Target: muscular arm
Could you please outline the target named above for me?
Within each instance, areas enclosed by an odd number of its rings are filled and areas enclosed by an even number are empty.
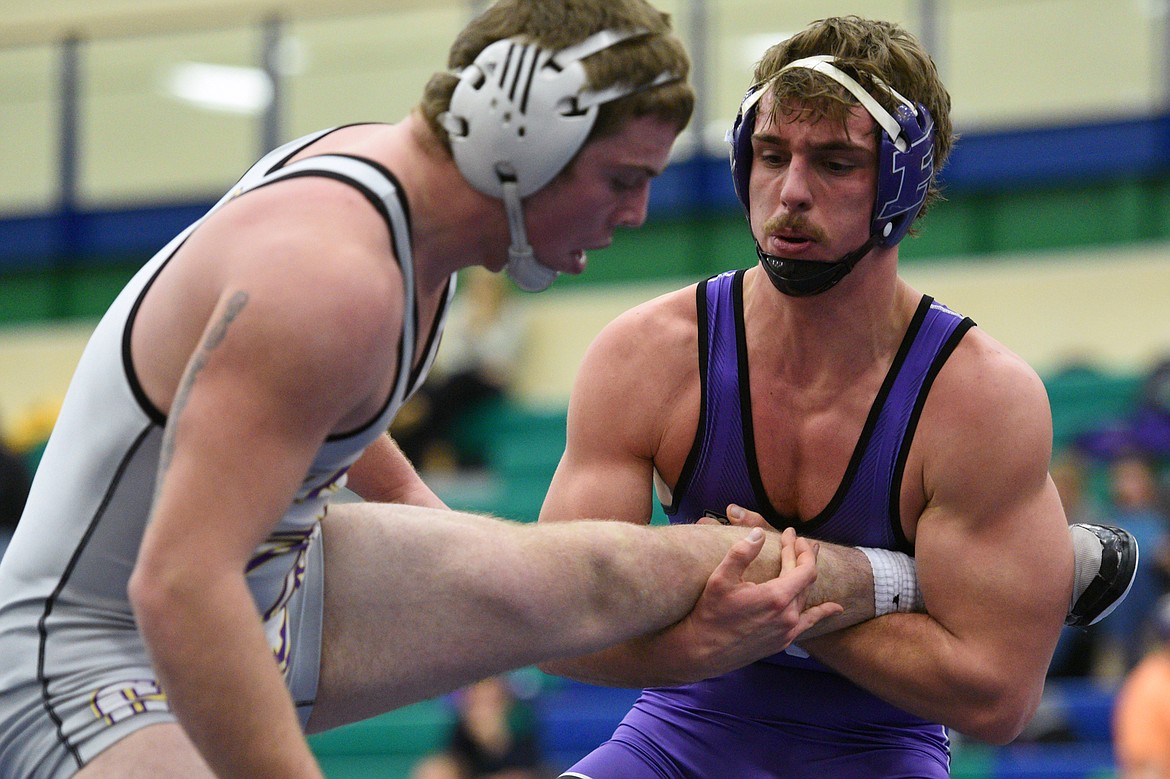
[[[383,435],[373,442],[349,471],[348,487],[367,501],[408,504],[436,508],[447,508],[444,503],[422,480],[414,468],[389,435]]]
[[[1072,558],[1060,501],[1047,472],[1052,427],[1043,386],[1031,370],[974,330],[942,372],[924,410],[911,463],[906,473],[921,473],[925,504],[917,524],[916,551],[919,581],[929,614],[892,614],[839,633],[800,643],[814,656],[876,694],[906,710],[990,742],[1005,742],[1015,737],[1036,711],[1047,669],[1066,611]]]
[[[181,377],[152,376],[153,387],[178,386],[160,405],[169,412],[154,508],[129,589],[135,613],[159,677],[184,730],[218,775],[265,777],[319,777],[245,579],[245,569],[257,545],[267,537],[292,500],[321,442],[335,429],[349,429],[372,416],[387,373],[375,366],[394,365],[383,344],[397,342],[386,316],[396,298],[393,279],[373,274],[372,249],[359,243],[322,243],[339,223],[351,229],[341,234],[385,236],[356,216],[372,210],[354,203],[362,197],[323,180],[301,180],[254,191],[226,207],[197,231],[176,259],[176,268],[197,267],[217,288],[192,290],[160,280],[142,309],[153,326],[136,329],[135,360],[146,367],[164,344],[180,338],[191,343],[191,356]],[[203,334],[190,318],[169,317],[171,297],[205,293],[209,309]]]
[[[673,314],[676,307],[693,309],[694,289],[688,289],[634,309],[611,324],[591,346],[580,369],[570,402],[566,449],[542,507],[540,523],[599,517],[647,525],[651,515],[653,460],[663,438],[691,440],[694,430],[670,437],[667,427],[674,423],[665,411],[687,400],[686,366],[696,365],[694,324]],[[726,582],[709,582],[696,608],[685,619],[662,631],[634,639],[602,652],[542,665],[549,672],[597,684],[629,687],[677,684],[718,675],[784,649],[797,634],[783,628],[767,610],[744,611],[736,601],[724,598]],[[864,588],[869,594],[846,619],[855,621],[872,615],[872,585],[853,577],[868,577],[868,564],[858,552],[821,546],[816,594],[805,599],[805,605],[827,604],[813,613],[820,624],[841,619],[833,596]],[[675,365],[681,374],[658,373],[648,382],[645,372],[658,365]],[[848,555],[856,555],[852,569],[842,563]],[[645,317],[655,316],[655,327],[646,327]],[[764,568],[747,570],[750,578]]]

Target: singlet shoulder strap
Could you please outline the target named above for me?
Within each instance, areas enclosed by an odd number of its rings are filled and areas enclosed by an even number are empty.
[[[414,363],[414,349],[417,342],[417,306],[413,260],[411,252],[409,219],[400,188],[389,172],[372,162],[358,157],[330,154],[309,157],[290,163],[268,173],[255,186],[261,186],[292,178],[304,176],[328,177],[348,184],[359,190],[379,212],[388,225],[395,254],[403,277],[404,299],[403,327],[396,382],[390,403],[401,404],[410,391],[411,367]]]
[[[328,154],[308,157],[270,170],[255,182],[246,182],[241,192],[287,179],[304,176],[328,177],[352,186],[362,193],[378,211],[388,226],[395,255],[403,277],[404,297],[404,315],[395,389],[390,400],[395,405],[401,404],[425,377],[435,358],[440,338],[442,311],[437,319],[436,327],[429,341],[427,354],[418,370],[413,371],[419,317],[417,309],[415,274],[412,251],[409,207],[400,184],[390,171],[372,160],[343,154]],[[444,312],[455,292],[455,281],[452,275],[443,306]]]

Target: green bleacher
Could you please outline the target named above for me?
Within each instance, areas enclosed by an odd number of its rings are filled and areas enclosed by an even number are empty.
[[[421,757],[443,746],[454,720],[452,710],[441,700],[421,702],[368,720],[310,736],[309,743],[328,779],[405,779],[409,774],[410,767]]]

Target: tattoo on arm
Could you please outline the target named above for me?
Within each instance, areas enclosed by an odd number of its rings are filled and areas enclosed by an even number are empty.
[[[173,402],[164,434],[156,485],[156,495],[173,457],[178,420],[187,402],[189,395],[198,375],[208,362],[211,351],[220,345],[226,336],[228,328],[244,308],[248,301],[248,294],[242,290],[234,294],[228,302],[221,318],[214,325],[193,357],[189,367],[183,376]]]

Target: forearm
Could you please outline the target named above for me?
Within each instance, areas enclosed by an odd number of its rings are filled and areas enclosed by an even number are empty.
[[[816,550],[790,530],[782,534],[763,534],[752,548],[756,551],[734,563],[735,549],[706,582],[703,593],[690,613],[682,620],[663,630],[635,638],[605,651],[543,666],[550,672],[597,684],[617,686],[662,686],[682,684],[719,676],[785,650],[815,623],[841,611],[837,603],[810,603],[807,593],[816,571]],[[780,557],[780,575],[769,578],[776,569],[775,553]],[[749,539],[735,545],[743,550],[749,548]],[[778,539],[778,547],[766,543]]]
[[[809,589],[808,600],[809,605],[830,602],[840,604],[844,610],[839,614],[825,618],[804,633],[799,640],[802,646],[807,639],[841,630],[871,619],[875,616],[874,579],[869,561],[864,554],[855,548],[820,542],[817,566],[817,579]]]
[[[296,714],[269,647],[249,592],[241,579],[213,584],[202,581],[198,590],[177,588],[136,598],[136,613],[162,687],[185,732],[218,776],[301,777],[317,779],[321,774],[301,732]]]
[[[975,643],[967,643],[926,614],[893,613],[819,638],[802,638],[799,645],[818,660],[870,692],[905,711],[991,743],[1005,743],[1014,738],[1033,716],[1042,693],[1045,669],[1044,654],[1023,646],[1012,652]]]
[[[368,501],[414,505],[436,508],[446,508],[445,504],[422,480],[394,441],[387,435],[382,435],[367,447],[360,458],[351,467],[348,473],[348,485],[351,490]]]
[[[672,686],[690,683],[713,676],[697,660],[690,657],[686,643],[676,640],[676,634],[683,629],[677,624],[662,631],[633,639],[617,646],[588,655],[544,663],[539,666],[545,672],[593,685],[630,688]]]
[[[823,619],[803,635],[809,637],[827,634],[892,611],[909,612],[925,612],[917,579],[917,568],[915,559],[904,554],[882,549],[866,549],[810,540],[819,550],[817,561],[817,578],[807,593],[807,605],[834,603],[841,605],[841,612]],[[727,510],[731,525],[772,529],[759,513],[732,504]],[[712,524],[702,519],[699,524]]]

